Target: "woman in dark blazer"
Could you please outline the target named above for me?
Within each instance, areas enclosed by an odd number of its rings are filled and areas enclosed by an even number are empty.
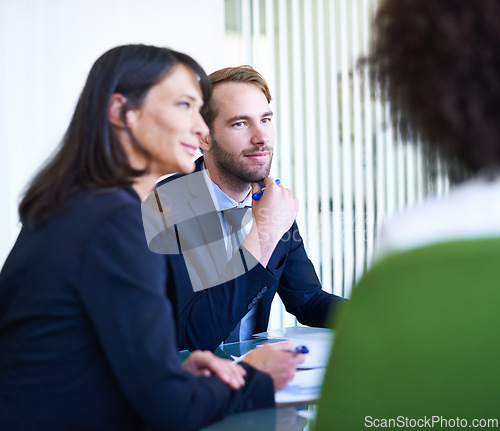
[[[141,220],[141,201],[154,186],[158,176],[178,171],[189,172],[194,169],[192,158],[198,146],[198,139],[209,132],[198,111],[210,96],[210,86],[202,68],[190,57],[168,49],[141,45],[128,45],[112,49],[98,59],[91,70],[60,148],[29,186],[20,206],[23,228],[0,274],[0,428],[11,430],[83,430],[196,429],[237,410],[273,406],[273,389],[280,388],[291,379],[297,358],[277,348],[271,348],[250,358],[249,363],[271,374],[272,378],[247,364],[240,367],[206,352],[195,352],[181,365],[178,356],[171,307],[164,294],[165,276],[164,259],[148,250]],[[279,372],[266,364],[282,361]]]

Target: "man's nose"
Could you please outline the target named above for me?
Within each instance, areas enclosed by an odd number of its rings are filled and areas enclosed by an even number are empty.
[[[262,128],[257,128],[254,132],[252,136],[252,140],[251,140],[253,145],[261,146],[265,146],[269,144],[270,142],[270,135],[269,131],[265,130],[260,129]]]

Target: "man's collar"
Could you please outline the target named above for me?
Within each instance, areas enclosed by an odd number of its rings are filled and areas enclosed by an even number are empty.
[[[194,172],[198,172],[202,170],[202,166],[204,166],[204,158],[205,157],[201,156],[195,160],[195,168]]]
[[[223,211],[231,208],[238,207],[251,207],[251,190],[242,203],[239,203],[230,197],[216,184],[210,179],[208,172],[202,159],[200,165],[200,169],[206,182],[209,189],[213,190],[212,198],[216,205],[218,211]]]

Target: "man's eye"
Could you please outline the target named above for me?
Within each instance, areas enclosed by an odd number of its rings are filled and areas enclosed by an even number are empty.
[[[233,127],[237,127],[238,128],[243,127],[244,123],[242,122],[237,122],[233,124]]]
[[[271,122],[271,118],[263,118],[261,122],[264,124],[270,123]]]

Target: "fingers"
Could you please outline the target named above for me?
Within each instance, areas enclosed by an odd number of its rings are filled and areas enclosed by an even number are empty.
[[[293,341],[281,341],[283,342],[270,343],[266,343],[264,346],[271,348],[275,350],[288,351],[293,347]]]
[[[296,365],[301,364],[305,362],[305,355],[300,353],[300,354],[297,353],[292,355],[295,357]]]
[[[303,354],[290,352],[294,346],[294,342],[292,341],[283,341],[285,342],[269,343],[265,344],[268,345],[272,348],[279,351],[283,351],[289,354],[292,358],[294,362],[295,365],[300,364],[304,362],[305,360],[305,355]]]
[[[295,374],[296,366],[299,360],[296,354],[292,354],[286,351],[277,351],[275,359],[278,363],[279,367],[277,367],[270,373],[273,380],[274,387],[276,391],[280,390],[287,386],[293,378]]]
[[[246,372],[244,368],[236,364],[234,364],[229,360],[219,358],[214,355],[212,355],[205,366],[217,377],[223,382],[225,383],[234,390],[237,390],[244,386]]]
[[[289,188],[285,187],[282,183],[277,184],[275,179],[272,177],[268,177],[263,180],[265,190],[263,190],[261,199],[263,199],[264,195],[273,195],[275,199],[280,199],[279,196],[281,196],[281,199],[285,198],[292,201],[296,204],[298,209],[298,199],[294,196],[293,191]],[[252,183],[252,194],[259,192],[261,189],[258,183]]]
[[[294,346],[292,341],[275,343],[267,343],[261,347],[254,349],[245,356],[244,362],[270,375],[273,381],[274,389],[279,390],[285,387],[293,378],[295,371],[296,365],[303,363],[305,359],[303,354],[290,353],[290,349]]]
[[[206,351],[194,351],[183,364],[184,369],[194,375],[207,377],[213,374],[232,389],[237,390],[244,386],[246,372],[244,368],[238,365],[234,364],[229,360],[216,357],[212,352]]]
[[[213,372],[220,380],[228,385],[231,389],[235,390],[239,389],[245,385],[245,381],[244,376],[247,374],[244,368],[237,364],[231,363],[233,362],[229,360],[225,360],[221,359],[216,371]]]
[[[264,178],[262,182],[264,183],[264,185],[266,188],[272,185],[273,184],[275,184],[275,179],[273,177],[269,176],[265,178]]]

